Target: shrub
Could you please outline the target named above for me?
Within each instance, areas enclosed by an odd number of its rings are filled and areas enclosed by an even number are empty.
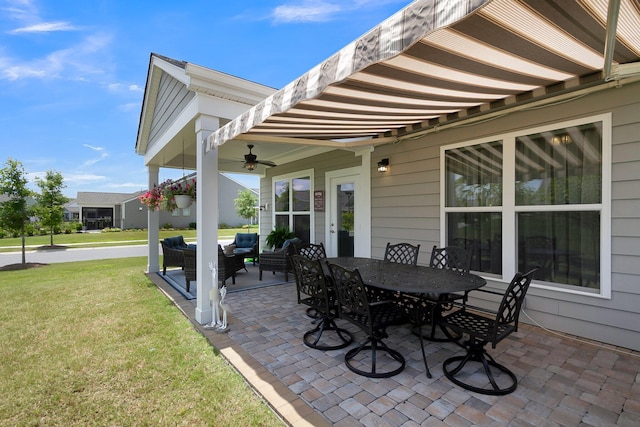
[[[195,222],[190,222],[188,228],[192,230],[197,228],[196,227],[197,223]]]

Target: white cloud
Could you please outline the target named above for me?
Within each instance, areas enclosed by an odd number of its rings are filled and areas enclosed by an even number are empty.
[[[93,146],[89,144],[83,144],[84,147],[89,148],[95,151],[103,151],[104,149],[104,147],[101,147]]]
[[[18,28],[11,31],[10,30],[10,34],[35,33],[40,33],[60,31],[74,31],[79,29],[67,22],[41,22],[35,24],[24,27]]]
[[[103,181],[107,179],[107,177],[99,175],[91,174],[84,174],[64,173],[64,181],[68,183],[76,184],[91,183],[89,182]]]
[[[143,92],[144,90],[145,89],[136,84],[131,84],[133,85],[129,85],[128,90],[134,92]]]
[[[322,22],[330,20],[332,17],[343,9],[340,5],[320,0],[303,0],[301,3],[280,5],[275,8],[272,15],[275,22]]]

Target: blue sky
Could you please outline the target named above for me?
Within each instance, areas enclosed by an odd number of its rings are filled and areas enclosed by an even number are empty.
[[[146,188],[147,177],[142,157],[135,154],[134,148],[150,52],[203,66],[277,88],[283,87],[409,3],[409,0],[314,0],[210,1],[42,0],[0,0],[0,161],[3,167],[9,157],[22,162],[31,180],[49,170],[61,172],[65,179],[65,195],[73,198],[78,191],[133,192]],[[181,172],[161,170],[160,180],[180,176]],[[251,184],[257,182],[254,176],[244,182]]]

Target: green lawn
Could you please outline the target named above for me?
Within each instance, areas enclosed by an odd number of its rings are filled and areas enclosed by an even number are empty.
[[[243,380],[211,347],[206,340],[144,274],[146,258],[135,258],[55,264],[21,271],[0,271],[0,297],[3,307],[0,313],[0,426],[50,425],[54,426],[115,425],[152,426],[274,426],[283,424],[254,393]]]
[[[142,244],[147,241],[147,230],[140,231],[129,231],[98,233],[79,233],[54,235],[54,245],[76,245],[84,247],[91,247],[115,245]],[[21,249],[21,237],[15,238],[0,238],[0,252],[17,251]],[[195,241],[196,237],[196,230],[160,230],[160,239],[178,235],[183,235],[187,241]],[[28,249],[32,249],[42,246],[48,246],[50,243],[50,236],[27,236],[25,243]],[[237,229],[222,229],[218,230],[218,239],[233,239],[236,233],[241,232],[246,232],[246,229],[235,228]],[[251,228],[251,232],[257,232],[257,225]]]

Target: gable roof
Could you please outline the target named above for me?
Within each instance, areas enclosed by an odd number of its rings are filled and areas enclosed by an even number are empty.
[[[313,69],[209,136],[206,151],[211,150],[229,140],[281,142],[342,147],[351,145],[389,143],[441,126],[519,106],[595,87],[640,71],[640,6],[637,0],[564,0],[417,0]]]
[[[133,193],[116,193],[94,192],[78,192],[76,202],[80,206],[111,206],[123,203],[134,198],[144,193],[146,191],[140,191]]]

